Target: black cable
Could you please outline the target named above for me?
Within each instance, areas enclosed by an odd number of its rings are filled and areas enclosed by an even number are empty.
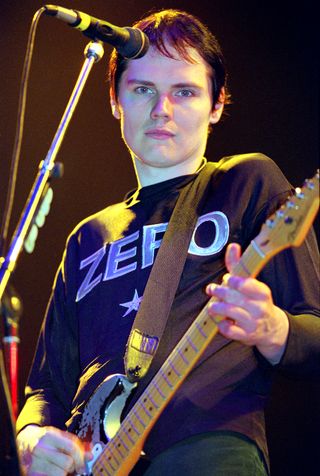
[[[22,74],[19,98],[17,118],[14,145],[12,155],[9,181],[4,212],[0,234],[0,256],[4,256],[7,246],[7,240],[8,232],[14,199],[17,175],[23,135],[27,89],[34,46],[35,35],[38,22],[45,9],[43,7],[34,14],[29,32],[26,52]],[[8,476],[6,475],[18,476],[22,476],[15,440],[15,432],[10,397],[6,375],[2,349],[0,345],[0,386],[1,418],[0,459],[0,476]]]
[[[26,52],[22,74],[20,89],[18,109],[14,145],[12,155],[9,181],[4,212],[0,234],[0,256],[4,256],[7,248],[7,240],[14,199],[18,169],[20,157],[24,126],[25,110],[27,95],[27,90],[34,45],[35,36],[37,25],[41,15],[46,10],[43,6],[35,14],[32,20],[29,32]]]

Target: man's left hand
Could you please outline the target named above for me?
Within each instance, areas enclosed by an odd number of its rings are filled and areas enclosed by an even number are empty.
[[[241,249],[238,244],[233,243],[228,246],[225,259],[228,272],[224,277],[221,285],[212,284],[208,285],[206,291],[209,296],[214,296],[218,300],[209,305],[209,312],[213,317],[218,315],[224,317],[218,324],[220,333],[227,338],[235,340],[251,346],[256,346],[260,353],[273,365],[279,362],[285,350],[289,329],[289,323],[286,313],[274,304],[270,288],[265,284],[251,277],[246,278],[233,275],[233,269],[240,259]]]

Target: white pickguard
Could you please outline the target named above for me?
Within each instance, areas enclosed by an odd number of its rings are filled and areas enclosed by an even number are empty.
[[[92,474],[92,467],[98,457],[106,444],[116,433],[120,427],[121,423],[120,419],[128,397],[137,384],[129,382],[125,375],[119,374],[115,374],[108,377],[101,383],[92,396],[85,407],[79,427],[77,435],[81,440],[92,444],[93,459],[87,463],[85,476]]]

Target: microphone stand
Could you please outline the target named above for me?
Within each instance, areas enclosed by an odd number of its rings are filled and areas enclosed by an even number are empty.
[[[19,333],[19,320],[22,313],[22,302],[20,297],[15,290],[12,285],[8,285],[0,307],[0,316],[2,315],[4,324],[4,328],[3,332],[4,336],[2,340],[3,344],[4,358],[9,390],[11,397],[12,411],[13,421],[16,421],[18,414],[18,346],[20,342]]]
[[[103,57],[104,51],[102,43],[97,41],[89,42],[84,50],[85,60],[57,130],[46,157],[39,165],[39,170],[16,228],[7,253],[6,257],[0,257],[0,303],[3,296],[10,278],[16,266],[17,261],[25,242],[42,199],[55,166],[55,159],[62,143],[65,134],[93,65]],[[0,426],[3,428],[8,428],[9,433],[1,432],[4,436],[4,444],[0,444],[0,476],[4,475],[21,476],[21,470],[17,456],[17,452],[15,444],[12,405],[9,398],[8,385],[6,378],[2,350],[0,347],[0,399],[0,407],[5,409],[4,424]],[[17,353],[16,348],[12,350],[12,354]]]
[[[0,267],[0,300],[2,298],[5,288],[14,269],[19,255],[21,251],[34,217],[49,178],[54,167],[54,162],[63,140],[66,131],[78,102],[86,81],[92,68],[93,64],[101,59],[104,52],[101,42],[90,42],[85,49],[86,58],[58,128],[46,157],[39,165],[39,171],[29,196],[12,240],[6,258],[1,258]]]

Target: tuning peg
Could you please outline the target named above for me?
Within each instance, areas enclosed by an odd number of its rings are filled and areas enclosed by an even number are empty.
[[[298,187],[295,189],[296,197],[299,199],[303,199],[305,196],[304,191],[303,193],[300,187]]]
[[[315,186],[315,184],[312,180],[306,179],[304,183],[304,187],[308,188],[310,190],[314,190]]]
[[[266,224],[269,228],[274,228],[275,226],[275,222],[272,218],[268,218],[270,219],[267,219]]]

